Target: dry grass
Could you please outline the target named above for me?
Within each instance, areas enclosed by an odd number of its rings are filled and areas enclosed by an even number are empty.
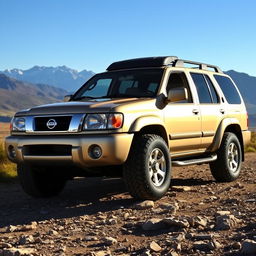
[[[252,136],[250,144],[246,147],[245,151],[248,152],[256,152],[256,132],[252,132]]]
[[[10,124],[8,123],[4,123],[0,122],[0,140],[3,140],[3,138],[9,135],[9,128]]]
[[[7,157],[6,153],[4,149],[3,142],[4,137],[8,136],[9,132],[9,123],[0,123],[0,182],[7,182],[12,181],[17,177],[16,166],[16,165],[10,162]]]
[[[16,165],[10,162],[7,157],[6,153],[3,146],[3,142],[4,141],[0,140],[0,182],[8,182],[14,180],[17,176]]]

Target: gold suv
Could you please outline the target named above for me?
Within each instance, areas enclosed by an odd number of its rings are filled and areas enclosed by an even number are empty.
[[[122,176],[131,195],[136,198],[157,200],[162,197],[170,187],[172,166],[184,166],[194,164],[209,163],[212,174],[217,181],[232,181],[238,178],[244,158],[244,145],[249,142],[251,134],[248,130],[248,117],[243,100],[234,82],[216,66],[190,61],[183,60],[173,56],[132,59],[113,63],[108,67],[106,72],[95,75],[80,88],[76,93],[65,97],[66,102],[39,106],[16,113],[11,123],[11,136],[6,138],[5,144],[9,159],[18,164],[18,174],[23,188],[29,195],[39,197],[53,196],[60,192],[68,179],[77,176],[115,175]]]

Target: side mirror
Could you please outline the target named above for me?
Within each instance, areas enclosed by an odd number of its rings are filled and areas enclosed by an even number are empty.
[[[67,102],[71,100],[69,99],[71,99],[73,95],[68,95],[64,96],[64,102]]]
[[[188,93],[186,88],[181,87],[177,87],[177,88],[170,89],[168,93],[167,100],[169,102],[179,102],[177,101],[187,100],[188,98]]]

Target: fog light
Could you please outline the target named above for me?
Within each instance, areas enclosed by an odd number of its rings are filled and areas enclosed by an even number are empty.
[[[9,156],[11,159],[15,159],[16,157],[16,152],[14,147],[10,145],[8,148],[8,152]]]
[[[88,152],[91,158],[92,157],[93,159],[97,159],[101,157],[102,155],[102,150],[100,146],[96,145],[91,145],[89,148],[89,152]]]

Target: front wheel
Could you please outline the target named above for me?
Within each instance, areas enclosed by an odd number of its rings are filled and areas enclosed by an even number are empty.
[[[147,135],[142,135],[134,140],[131,149],[128,159],[124,166],[123,174],[124,180],[131,195],[136,198],[146,200],[144,199],[156,200],[162,197],[166,193],[169,188],[171,179],[171,172],[170,157],[169,150],[164,140],[160,136],[152,134],[145,134]]]
[[[51,168],[36,167],[31,165],[23,164],[19,164],[17,167],[18,176],[22,187],[25,192],[31,196],[36,197],[51,197],[56,195],[60,193],[63,189],[66,183],[67,179],[64,174],[63,170],[58,171],[58,167],[51,170]]]
[[[228,182],[233,181],[238,178],[241,170],[242,154],[240,142],[235,134],[230,132],[229,132],[224,133],[224,134],[220,148],[217,154],[218,159],[214,162],[211,162],[210,165],[211,172],[214,177],[217,181],[224,182]]]

